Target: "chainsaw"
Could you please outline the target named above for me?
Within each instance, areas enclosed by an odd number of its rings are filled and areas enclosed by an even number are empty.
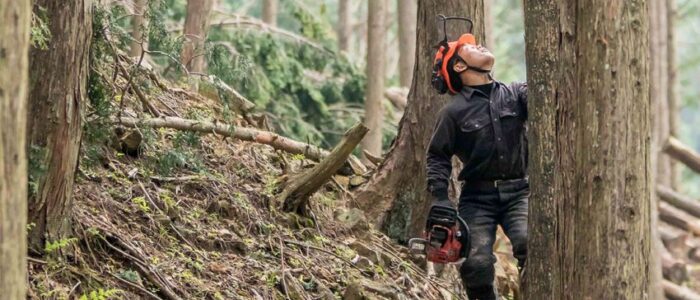
[[[441,264],[459,264],[466,260],[471,247],[470,242],[470,234],[469,229],[465,221],[460,217],[455,209],[451,207],[439,206],[433,206],[430,211],[425,234],[425,238],[414,238],[410,239],[408,245],[409,249],[412,254],[425,254],[428,261]]]

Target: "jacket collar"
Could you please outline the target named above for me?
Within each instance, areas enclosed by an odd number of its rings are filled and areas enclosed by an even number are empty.
[[[471,99],[474,93],[477,92],[487,98],[488,98],[488,95],[485,95],[476,89],[473,88],[465,85],[460,92],[466,99]],[[498,88],[500,84],[497,80],[493,80],[493,86],[491,90],[491,94],[492,93]]]

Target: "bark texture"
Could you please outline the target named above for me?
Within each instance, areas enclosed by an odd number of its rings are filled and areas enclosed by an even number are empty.
[[[351,34],[351,17],[350,0],[339,0],[338,5],[338,23],[336,28],[338,41],[338,49],[341,51],[348,51],[349,47],[350,40]]]
[[[26,299],[26,235],[27,183],[26,135],[28,55],[31,10],[30,1],[1,0],[0,5],[0,17],[5,20],[0,29],[0,86],[0,290],[5,299]]]
[[[368,2],[368,33],[366,68],[367,83],[365,97],[365,110],[364,123],[370,130],[361,143],[362,149],[375,156],[382,156],[382,129],[384,110],[382,104],[384,99],[383,95],[385,79],[386,27],[387,0],[374,0]]]
[[[651,187],[648,61],[648,22],[646,0],[582,1],[545,0],[525,2],[526,45],[528,68],[530,134],[530,174],[532,195],[530,200],[528,258],[525,282],[526,299],[649,299],[650,209]]]
[[[133,14],[132,19],[132,39],[130,46],[129,56],[133,57],[137,57],[141,55],[143,50],[147,49],[148,40],[148,36],[143,36],[144,30],[147,26],[145,15],[147,8],[148,4],[148,0],[134,0]]]
[[[406,87],[410,87],[413,76],[413,71],[415,60],[416,38],[417,6],[417,0],[404,0],[402,1],[396,1],[397,5],[397,10],[399,38],[399,69],[400,85]]]
[[[262,18],[264,22],[273,26],[277,26],[278,4],[278,0],[264,0],[263,3]]]
[[[670,136],[679,136],[679,122],[680,100],[680,95],[677,90],[680,84],[678,77],[678,71],[676,51],[676,44],[674,20],[677,18],[677,5],[675,0],[666,0],[667,24],[667,44],[668,48],[667,53],[668,57],[667,61],[668,73],[668,97]],[[670,160],[671,188],[678,190],[680,186],[681,175],[678,161]]]
[[[426,151],[439,110],[448,102],[449,96],[438,95],[431,87],[430,81],[437,31],[435,19],[437,14],[471,16],[475,22],[474,32],[478,41],[482,41],[484,37],[483,14],[483,1],[431,0],[418,0],[417,43],[414,73],[406,109],[400,122],[397,136],[385,159],[366,185],[356,195],[356,205],[366,212],[368,219],[382,227],[393,238],[404,240],[409,237],[418,235],[422,230],[431,200],[426,189]]]
[[[181,61],[188,69],[188,71],[200,73],[205,70],[206,65],[204,44],[205,44],[208,28],[210,24],[210,20],[209,16],[213,6],[214,0],[187,0],[187,13],[184,28],[184,34],[185,40],[181,55]]]
[[[92,31],[92,1],[88,0],[60,1],[36,0],[34,8],[43,7],[48,15],[51,37],[47,50],[32,48],[30,52],[30,77],[28,133],[31,153],[35,155],[29,159],[36,159],[45,171],[36,178],[38,188],[29,201],[29,221],[35,225],[29,234],[30,244],[36,250],[42,251],[45,240],[53,241],[68,235],[71,229],[72,192],[75,172],[77,168],[80,144],[83,124],[82,119],[87,96],[86,84],[89,67],[89,53]]]

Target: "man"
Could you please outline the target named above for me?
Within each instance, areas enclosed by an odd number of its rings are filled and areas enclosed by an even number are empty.
[[[512,244],[513,252],[519,263],[519,270],[524,266],[526,256],[529,185],[526,175],[527,163],[527,140],[525,134],[525,126],[527,118],[527,86],[523,83],[505,84],[493,80],[490,73],[495,61],[494,55],[487,49],[475,43],[472,37],[463,43],[454,42],[449,45],[454,49],[452,55],[447,50],[436,62],[437,77],[442,77],[453,97],[451,101],[440,113],[429,147],[427,157],[428,188],[435,199],[433,205],[454,207],[448,199],[448,185],[452,168],[451,158],[456,155],[464,165],[457,179],[463,182],[458,208],[459,215],[465,220],[471,232],[471,246],[469,258],[462,264],[460,271],[469,299],[489,300],[498,298],[494,283],[494,264],[496,260],[493,250],[497,226],[501,225]]]

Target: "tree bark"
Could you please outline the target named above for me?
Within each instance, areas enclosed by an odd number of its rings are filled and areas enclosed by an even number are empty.
[[[0,5],[0,16],[5,22],[0,28],[0,67],[0,138],[0,290],[6,299],[26,299],[26,249],[27,178],[26,133],[28,69],[28,58],[31,11],[30,1],[1,0]]]
[[[484,45],[487,48],[492,50],[495,45],[493,31],[493,24],[495,16],[493,10],[493,5],[492,1],[484,1],[484,24],[485,28],[486,38]]]
[[[351,17],[350,0],[339,0],[338,5],[338,21],[337,28],[338,46],[339,50],[347,52],[349,48],[350,39],[351,35],[351,25],[352,27]]]
[[[431,0],[418,0],[417,47],[414,72],[406,109],[400,122],[397,136],[385,159],[368,182],[356,195],[358,207],[366,212],[367,218],[381,227],[393,238],[401,240],[420,234],[424,225],[431,198],[426,190],[426,152],[438,112],[448,101],[450,97],[438,95],[429,84],[433,62],[436,28],[435,16],[439,14],[469,16],[475,21],[474,32],[478,41],[484,40],[483,11],[483,1]]]
[[[184,34],[185,40],[181,55],[181,61],[187,68],[189,72],[194,72],[201,73],[205,70],[206,64],[204,47],[209,25],[209,16],[213,6],[213,0],[187,0],[187,13],[184,28]]]
[[[31,153],[39,154],[30,158],[39,162],[46,170],[35,179],[38,187],[29,200],[29,221],[35,225],[29,234],[30,245],[38,251],[43,251],[44,242],[60,239],[70,234],[72,214],[72,193],[75,172],[77,168],[83,124],[82,120],[87,94],[86,84],[89,68],[89,51],[92,33],[92,1],[88,0],[60,1],[36,0],[34,9],[44,8],[48,15],[51,38],[47,50],[32,48],[30,52],[30,74],[28,136]]]
[[[399,40],[399,82],[401,86],[410,87],[413,76],[413,71],[415,60],[416,38],[417,4],[417,0],[404,0],[402,1],[396,1],[397,5]]]
[[[132,18],[132,39],[130,47],[129,56],[133,57],[137,57],[142,54],[143,50],[147,50],[148,40],[148,36],[143,36],[144,30],[147,26],[145,15],[147,8],[148,4],[148,0],[134,0],[134,10]]]
[[[263,3],[262,16],[263,22],[264,22],[273,26],[277,26],[278,4],[278,0],[264,0]]]
[[[365,110],[364,123],[370,130],[361,143],[362,149],[376,156],[382,156],[382,129],[384,110],[382,104],[384,99],[383,95],[385,78],[386,29],[385,24],[387,8],[387,0],[374,0],[368,2],[368,39],[367,48],[366,71],[367,82],[365,98]]]
[[[525,2],[525,18],[528,80],[531,196],[530,200],[528,258],[526,277],[526,299],[646,299],[649,295],[650,212],[651,182],[649,151],[648,28],[647,9],[645,0],[582,1],[544,0]]]

